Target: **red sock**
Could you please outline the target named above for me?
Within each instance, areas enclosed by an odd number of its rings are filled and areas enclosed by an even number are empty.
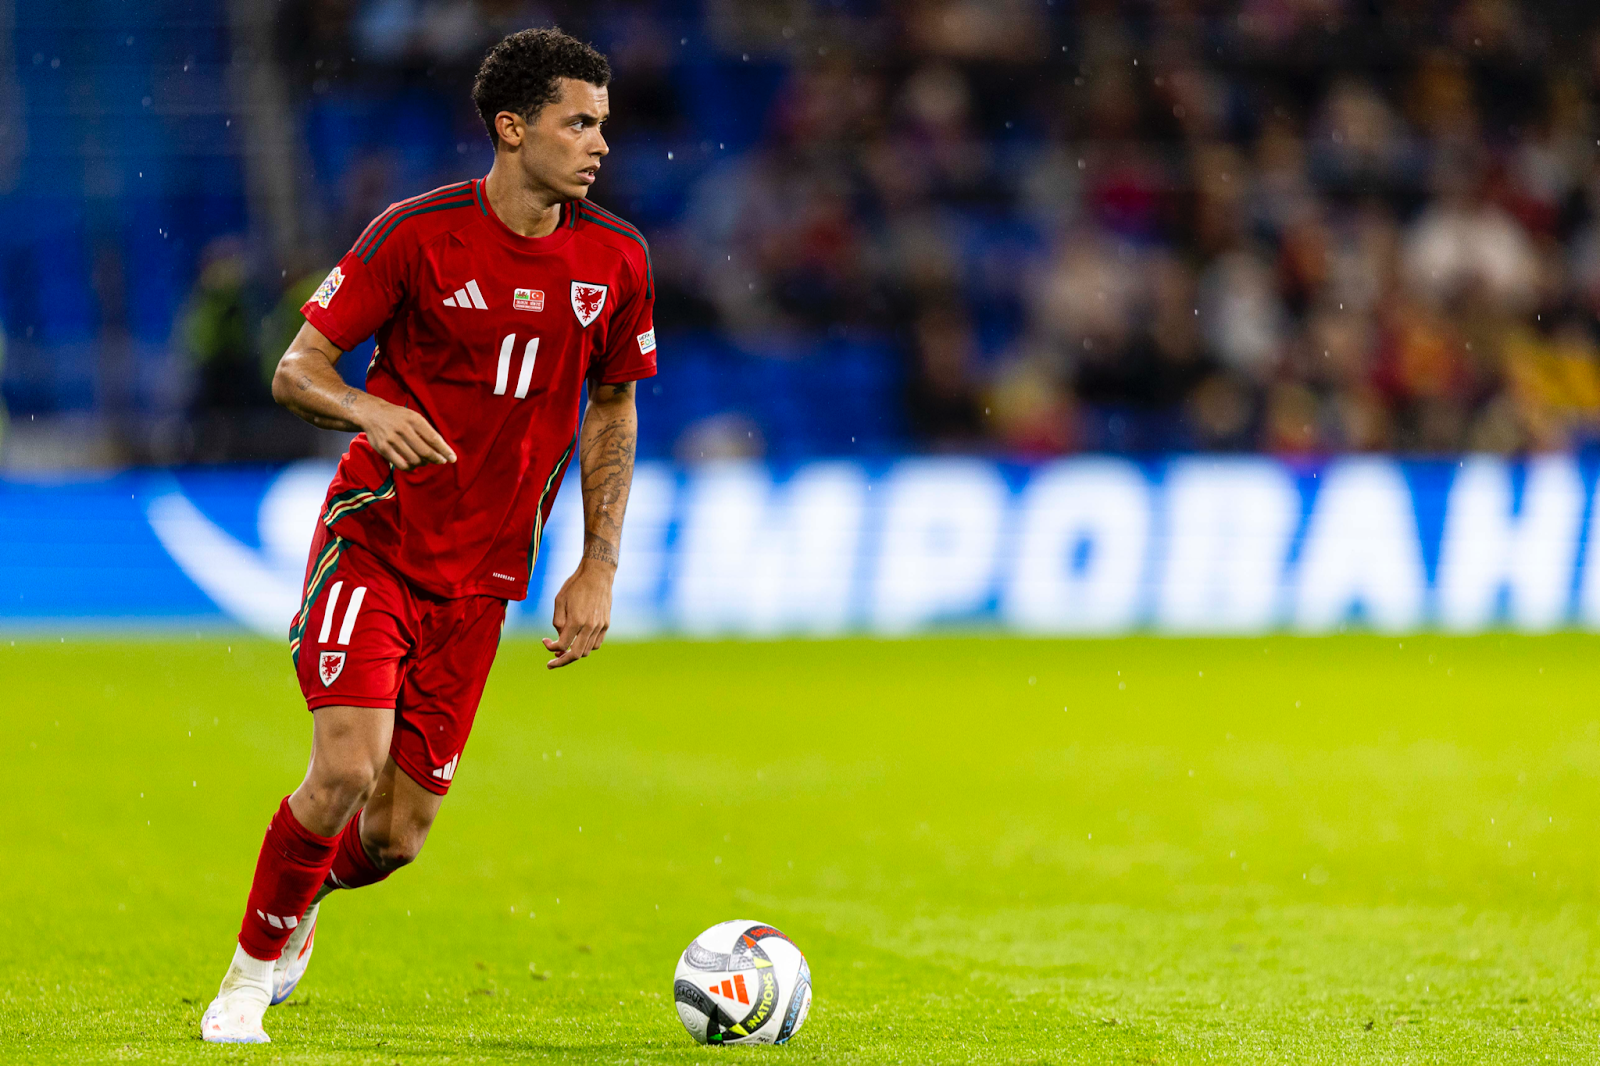
[[[286,797],[271,821],[260,852],[238,941],[249,955],[260,960],[277,959],[285,943],[326,876],[338,843],[338,837],[323,837],[310,832],[293,815]]]
[[[361,840],[360,831],[362,811],[358,811],[349,821],[340,835],[327,881],[333,888],[352,889],[374,884],[386,878],[390,871],[382,870],[372,862]]]

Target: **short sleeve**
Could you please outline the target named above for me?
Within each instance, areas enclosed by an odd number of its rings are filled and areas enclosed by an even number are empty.
[[[301,309],[304,318],[342,350],[348,351],[368,338],[393,315],[405,292],[406,260],[403,236],[383,231],[387,212],[374,221],[334,268]]]
[[[619,384],[654,376],[657,371],[655,334],[653,324],[653,309],[654,291],[647,274],[642,288],[623,310],[616,327],[608,338],[608,348],[601,358],[597,378],[601,384]]]

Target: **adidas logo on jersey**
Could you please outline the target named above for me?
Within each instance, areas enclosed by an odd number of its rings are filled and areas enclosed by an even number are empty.
[[[451,296],[444,299],[443,304],[448,307],[475,308],[481,310],[487,309],[487,305],[475,280],[469,281]]]
[[[457,753],[443,766],[430,772],[432,776],[446,782],[450,782],[458,765],[460,754]]]

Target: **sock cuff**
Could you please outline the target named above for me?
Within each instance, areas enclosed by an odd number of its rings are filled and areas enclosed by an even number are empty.
[[[377,883],[387,878],[389,872],[377,866],[367,852],[361,840],[361,824],[363,812],[359,811],[349,821],[340,836],[338,848],[333,857],[326,884],[336,888],[353,889]]]
[[[374,875],[385,873],[371,860],[362,841],[361,834],[361,823],[364,807],[353,815],[340,835],[340,857],[345,858],[362,871]]]
[[[289,797],[285,797],[273,819],[268,838],[275,838],[280,852],[287,859],[315,865],[324,863],[337,846],[339,834],[325,837],[311,832],[295,816],[289,803]]]
[[[257,955],[245,944],[245,939],[242,934],[237,943],[235,955],[230,967],[251,978],[254,983],[270,985],[272,970],[281,953],[281,947],[269,958],[264,958]],[[255,950],[269,950],[258,944]],[[261,976],[264,968],[265,974]]]

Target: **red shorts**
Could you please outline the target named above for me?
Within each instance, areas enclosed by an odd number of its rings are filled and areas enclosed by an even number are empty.
[[[334,535],[319,523],[311,552],[301,606],[289,635],[301,689],[311,710],[333,705],[395,709],[390,753],[402,771],[427,790],[442,795],[448,790],[472,725],[504,624],[506,600],[488,595],[443,598],[419,589],[362,546]]]

